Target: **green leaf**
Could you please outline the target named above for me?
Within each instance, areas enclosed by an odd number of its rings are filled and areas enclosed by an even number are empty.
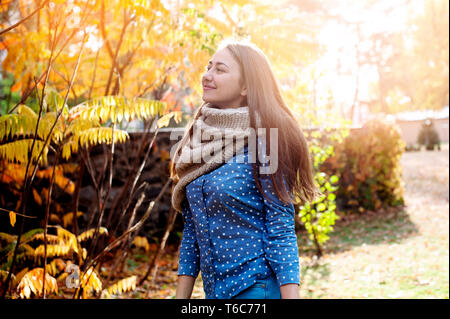
[[[330,182],[333,184],[337,183],[339,181],[339,177],[335,175],[332,175],[330,178]]]
[[[326,205],[322,203],[319,203],[317,206],[317,210],[320,211],[324,211],[326,209]]]

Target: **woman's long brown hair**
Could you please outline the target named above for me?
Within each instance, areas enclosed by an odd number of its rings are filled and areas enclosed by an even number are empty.
[[[272,180],[276,194],[284,203],[302,204],[313,201],[320,193],[314,183],[314,174],[312,162],[307,142],[301,129],[293,114],[287,106],[281,94],[280,87],[275,77],[268,59],[262,51],[255,45],[247,41],[225,40],[219,45],[219,49],[227,48],[240,66],[241,81],[247,88],[247,97],[243,104],[249,106],[250,126],[257,132],[255,112],[259,114],[261,121],[260,127],[265,128],[267,133],[272,128],[278,128],[278,168],[274,173],[269,175]],[[179,144],[171,165],[171,177],[177,182],[175,165],[176,159],[183,145],[188,141],[188,137],[192,136],[193,124],[198,117],[203,103],[199,108],[190,122],[188,128]],[[265,196],[259,180],[259,168],[261,164],[256,155],[256,161],[253,165],[256,184],[261,193]],[[270,135],[265,133],[266,154],[270,154]],[[283,177],[286,186],[283,185]]]

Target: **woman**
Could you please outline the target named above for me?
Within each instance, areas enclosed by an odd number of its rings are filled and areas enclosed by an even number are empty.
[[[212,58],[202,79],[204,102],[196,112],[177,148],[172,162],[171,173],[174,183],[172,194],[172,206],[182,214],[185,224],[180,251],[176,298],[190,298],[196,278],[201,270],[206,299],[225,298],[270,299],[298,298],[298,287],[300,283],[298,249],[294,224],[294,209],[295,197],[302,202],[313,200],[318,194],[313,178],[313,171],[306,141],[293,115],[284,102],[269,62],[261,50],[251,43],[240,41],[224,41]]]

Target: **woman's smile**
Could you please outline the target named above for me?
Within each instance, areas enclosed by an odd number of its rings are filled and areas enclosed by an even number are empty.
[[[203,100],[219,107],[231,108],[242,106],[246,96],[246,91],[244,87],[239,64],[233,57],[231,53],[227,48],[223,48],[215,53],[213,57],[206,67],[206,71],[201,80],[203,91]]]

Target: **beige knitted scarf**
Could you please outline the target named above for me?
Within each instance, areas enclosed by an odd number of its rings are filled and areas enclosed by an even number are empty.
[[[182,204],[186,194],[186,187],[190,182],[203,175],[217,168],[232,159],[235,155],[240,153],[247,144],[247,138],[251,133],[249,111],[248,106],[233,108],[215,108],[211,104],[207,103],[201,106],[194,116],[192,138],[189,136],[189,128],[185,133],[180,143],[180,145],[174,157],[174,163],[177,175],[174,179],[175,184],[172,190],[172,205],[177,211],[182,212]],[[257,115],[256,123],[258,128],[261,121],[257,113]]]

